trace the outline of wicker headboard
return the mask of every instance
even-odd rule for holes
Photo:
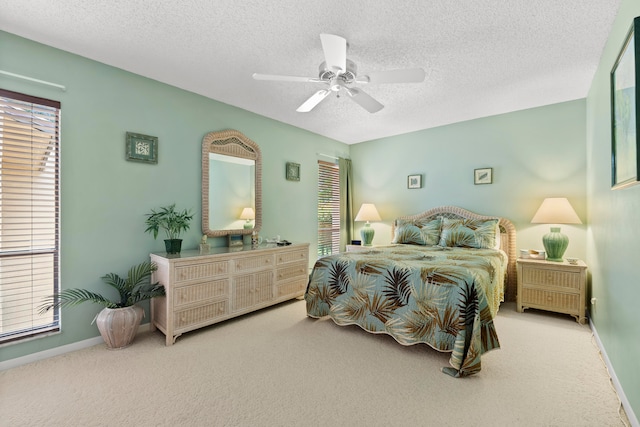
[[[500,238],[500,245],[502,250],[507,254],[508,258],[507,275],[505,279],[505,301],[515,301],[517,288],[516,253],[516,233],[514,225],[508,219],[494,216],[488,216],[480,215],[458,207],[450,206],[441,206],[415,215],[399,217],[392,223],[392,239],[395,233],[396,223],[399,220],[415,220],[442,217],[453,219],[461,218],[474,219],[498,219],[501,233]]]

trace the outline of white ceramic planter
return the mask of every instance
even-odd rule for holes
[[[115,309],[105,308],[99,313],[96,319],[96,323],[108,349],[120,349],[129,346],[135,337],[142,318],[144,314],[144,309],[134,304],[133,306]]]

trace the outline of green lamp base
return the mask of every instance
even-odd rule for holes
[[[371,229],[369,222],[367,222],[364,227],[365,228],[362,228],[360,234],[361,232],[362,245],[365,246],[372,246],[372,242],[374,237],[375,231],[372,227]]]
[[[560,227],[551,227],[551,231],[543,236],[543,243],[547,256],[547,261],[562,262],[563,260],[563,255],[568,246],[569,242],[568,237],[560,232]]]

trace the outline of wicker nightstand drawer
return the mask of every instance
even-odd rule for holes
[[[535,285],[540,285],[555,288],[562,288],[566,290],[571,290],[579,292],[581,287],[581,275],[579,271],[578,272],[548,269],[542,269],[538,267],[527,266],[523,266],[522,271],[522,281],[524,285],[530,284]]]
[[[578,322],[582,323],[586,322],[586,264],[580,260],[577,264],[570,264],[566,262],[554,262],[542,260],[524,259],[517,259],[517,311],[522,312],[528,308],[532,308],[569,314],[575,317]]]
[[[522,293],[522,304],[531,307],[538,307],[550,310],[557,310],[562,312],[578,314],[580,303],[580,293],[563,293],[544,290],[533,288],[529,288],[525,286]]]

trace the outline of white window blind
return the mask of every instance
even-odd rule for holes
[[[322,161],[318,161],[319,170],[318,183],[318,256],[324,256],[339,252],[340,244],[340,197],[339,168],[337,164]]]
[[[60,103],[0,89],[0,343],[16,340],[59,329],[59,310],[53,310],[45,315],[38,314],[38,306],[42,304],[44,298],[57,292],[59,275],[59,153]]]

